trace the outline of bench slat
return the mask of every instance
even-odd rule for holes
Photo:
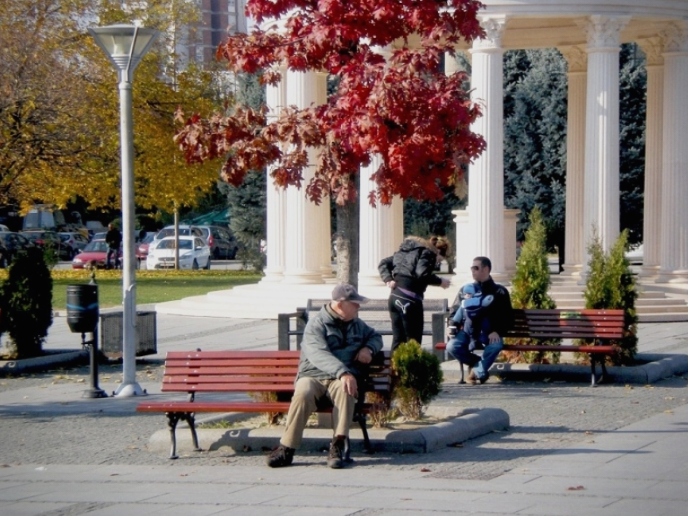
[[[505,344],[503,350],[506,351],[551,351],[570,352],[593,353],[597,353],[612,354],[616,352],[614,346],[560,346],[538,345],[517,345]]]
[[[288,412],[290,402],[184,402],[144,402],[139,404],[136,408],[136,412],[244,412],[251,413],[274,412]],[[328,413],[332,411],[332,407],[319,407],[316,412]],[[368,412],[373,408],[373,404],[364,403],[362,407],[364,412]]]
[[[261,376],[278,375],[290,375],[295,376],[299,367],[290,365],[285,367],[267,367],[263,368],[257,367],[221,367],[217,366],[199,367],[165,367],[165,375],[205,375],[257,375]]]
[[[254,358],[261,359],[281,359],[294,358],[298,359],[300,356],[300,351],[208,351],[178,352],[171,351],[166,354],[166,360],[173,359],[184,358],[220,359],[224,358],[232,360],[250,359]]]

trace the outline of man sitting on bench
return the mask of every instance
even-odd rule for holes
[[[311,414],[315,411],[320,400],[327,397],[334,406],[332,413],[334,435],[330,446],[327,463],[330,468],[340,468],[344,466],[343,452],[357,401],[358,391],[357,375],[361,364],[369,364],[383,346],[382,337],[358,317],[359,305],[369,300],[360,296],[352,285],[342,284],[336,286],[332,293],[332,301],[310,318],[305,328],[294,394],[288,412],[285,432],[280,441],[280,445],[266,458],[269,467],[284,467],[292,464],[294,453],[301,443],[304,429]]]

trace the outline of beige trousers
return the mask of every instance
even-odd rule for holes
[[[300,447],[304,430],[310,415],[317,409],[317,401],[326,396],[330,399],[333,405],[332,415],[334,435],[348,436],[357,400],[354,396],[350,396],[346,393],[340,380],[320,380],[308,377],[302,377],[296,382],[295,390],[287,417],[286,430],[280,441],[283,446],[296,449]]]

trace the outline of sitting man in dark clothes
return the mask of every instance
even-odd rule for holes
[[[458,360],[472,368],[467,380],[472,384],[483,383],[489,378],[489,369],[498,356],[503,347],[503,336],[513,323],[513,311],[509,293],[506,288],[499,284],[495,283],[491,276],[491,261],[486,257],[481,256],[474,259],[471,268],[473,279],[473,292],[480,292],[484,299],[492,295],[492,300],[488,306],[481,307],[480,322],[474,326],[468,338],[455,338],[448,343],[447,351]],[[464,298],[464,293],[460,291],[452,308],[453,312],[459,309],[459,305]],[[484,350],[481,357],[471,351],[473,349],[482,349],[484,344]]]

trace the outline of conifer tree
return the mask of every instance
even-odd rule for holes
[[[624,337],[619,341],[612,341],[618,348],[618,353],[613,357],[614,363],[631,363],[637,351],[637,315],[635,304],[637,297],[636,282],[625,254],[628,247],[628,229],[622,232],[608,253],[604,251],[596,229],[594,227],[592,240],[588,248],[589,257],[588,270],[584,295],[586,308],[603,309],[623,309],[625,313],[625,324]]]
[[[540,208],[534,207],[530,215],[530,226],[525,235],[525,241],[516,265],[516,272],[512,282],[511,298],[513,307],[519,309],[548,309],[555,308],[556,304],[548,293],[551,282],[549,268],[546,244],[546,230]],[[559,359],[559,353],[526,352],[506,352],[505,355],[510,362],[546,363],[550,362],[557,363]],[[532,339],[508,339],[509,343],[527,345],[537,343]],[[561,340],[556,339],[543,344],[558,345]]]

